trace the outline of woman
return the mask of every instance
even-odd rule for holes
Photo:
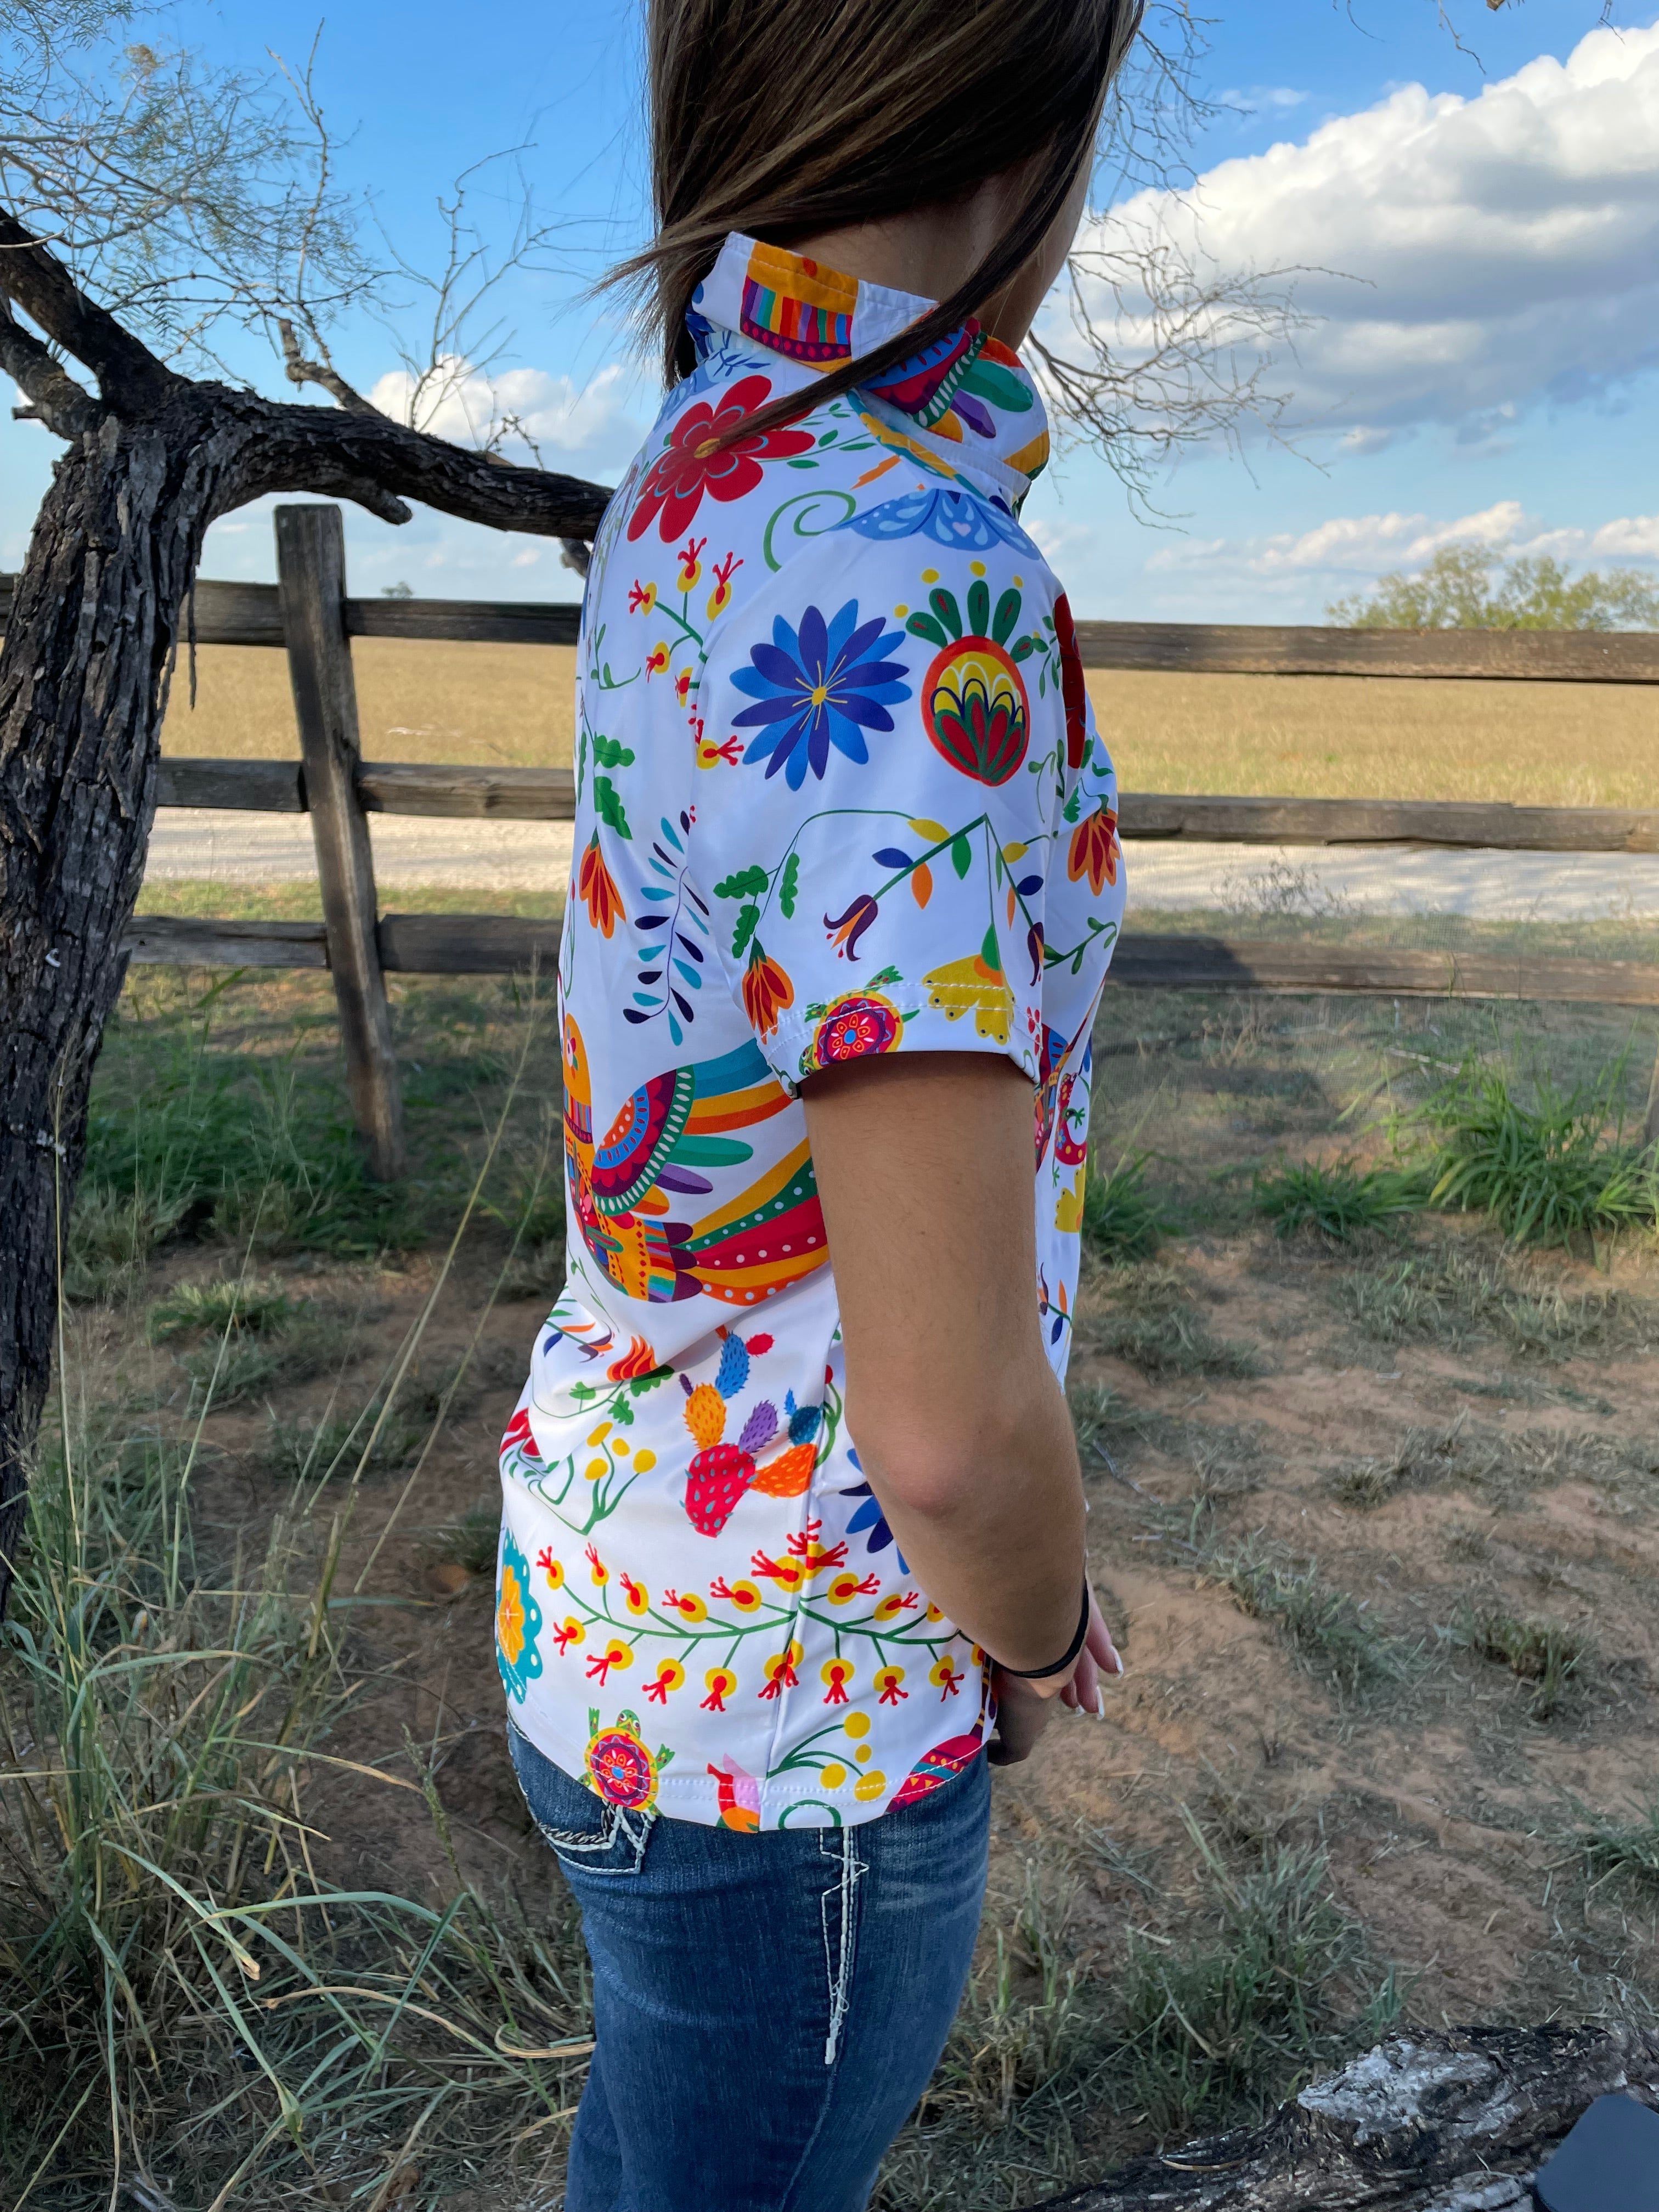
[[[1016,515],[1048,447],[1042,402],[1013,350],[1060,266],[1080,212],[1103,99],[1134,25],[1123,0],[654,0],[649,19],[659,235],[631,268],[652,281],[672,385],[657,425],[608,509],[587,582],[580,653],[576,859],[561,958],[569,1271],[506,1439],[497,1642],[519,1778],[579,1899],[593,1966],[597,2046],[570,2146],[569,2212],[837,2212],[859,2206],[941,2051],[970,1962],[986,1873],[989,1759],[1023,1759],[1058,1704],[1101,1711],[1098,1675],[1121,1667],[1084,1579],[1084,1498],[1063,1388],[1084,1184],[1093,1018],[1121,910],[1113,770],[1091,724],[1067,603]]]

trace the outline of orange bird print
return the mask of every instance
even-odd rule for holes
[[[732,1305],[756,1306],[826,1261],[827,1243],[810,1154],[805,1139],[728,1201],[690,1223],[671,1216],[715,1194],[711,1172],[739,1169],[753,1158],[754,1147],[735,1132],[764,1124],[791,1103],[752,1040],[722,1056],[666,1072],[640,1085],[616,1114],[602,1139],[595,1141],[591,1066],[579,1026],[567,1017],[563,1030],[565,1156],[572,1210],[588,1252],[629,1297],[665,1304],[706,1292]]]

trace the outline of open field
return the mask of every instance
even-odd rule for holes
[[[1566,1251],[1510,1247],[1485,1217],[1392,1210],[1407,1186],[1325,1180],[1376,1218],[1341,1242],[1261,1210],[1283,1164],[1389,1161],[1388,1117],[1410,1116],[1472,1050],[1516,1083],[1612,1080],[1607,1103],[1638,1110],[1651,1037],[1597,1010],[1210,997],[1109,993],[1097,1035],[1098,1161],[1071,1392],[1090,1477],[1091,1560],[1129,1665],[1106,1723],[1059,1721],[1029,1767],[997,1777],[993,1882],[978,1973],[939,2079],[890,2163],[878,2212],[1001,2212],[1280,2094],[1388,2022],[1650,2014],[1659,1998],[1659,1251],[1650,1231]],[[564,1892],[514,1789],[489,1641],[496,1438],[560,1265],[562,1216],[549,1169],[557,1054],[510,983],[393,981],[416,1170],[404,1190],[376,1192],[355,1166],[326,978],[190,979],[148,972],[128,992],[99,1073],[91,1164],[71,1242],[64,1398],[43,1456],[21,1638],[0,1653],[0,2199],[75,2212],[109,2198],[111,2076],[130,2117],[125,2171],[179,2212],[203,2212],[258,2145],[229,2203],[553,2209],[587,2014]],[[220,1916],[196,1919],[146,1867],[165,1867]],[[446,1251],[481,1169],[480,1200],[446,1279]]]
[[[1659,805],[1659,687],[1306,678],[1194,677],[1091,672],[1088,685],[1126,789],[1644,806]],[[372,759],[447,760],[470,765],[568,765],[572,758],[574,652],[564,648],[370,640],[354,642],[364,755]],[[198,703],[192,712],[181,680],[163,737],[168,752],[284,758],[297,751],[284,656],[265,648],[203,647],[198,655]]]

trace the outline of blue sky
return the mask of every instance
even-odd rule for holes
[[[1659,10],[1615,0],[1615,31],[1596,31],[1600,0],[1528,0],[1494,15],[1480,0],[1448,0],[1448,12],[1474,53],[1460,52],[1431,0],[1211,0],[1220,11],[1205,76],[1221,108],[1195,151],[1199,187],[1188,205],[1143,200],[1131,213],[1167,222],[1223,270],[1290,262],[1311,270],[1300,295],[1316,319],[1270,376],[1304,427],[1295,453],[1256,441],[1190,458],[1156,493],[1162,524],[1137,518],[1103,460],[1074,450],[1053,466],[1028,507],[1082,614],[1129,618],[1317,621],[1328,599],[1460,535],[1654,569],[1659,562],[1653,434],[1643,428],[1659,364],[1659,220],[1651,159],[1659,129]],[[429,259],[439,240],[434,198],[470,161],[517,143],[541,204],[567,218],[555,270],[515,279],[504,296],[514,404],[534,422],[550,464],[613,480],[650,419],[651,381],[631,362],[617,313],[583,298],[585,283],[641,234],[646,210],[636,9],[631,0],[503,0],[460,16],[427,0],[340,0],[322,31],[317,79],[349,175],[411,260]],[[562,599],[574,590],[554,550],[422,514],[402,532],[354,514],[348,524],[354,581],[364,592],[404,579],[422,593]],[[177,30],[223,60],[256,67],[267,48],[299,60],[317,31],[316,3],[180,0]],[[15,566],[52,456],[46,433],[0,420],[0,565]],[[270,573],[270,520],[260,509],[216,526],[204,573],[262,577]],[[341,334],[340,364],[364,387],[395,396],[396,348],[384,327],[364,318]],[[236,357],[241,373],[275,390],[270,363],[252,349]],[[508,214],[498,171],[482,179],[480,207]]]

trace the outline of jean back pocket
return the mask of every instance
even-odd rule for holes
[[[653,1811],[611,1804],[572,1778],[530,1741],[508,1717],[508,1743],[520,1786],[537,1827],[568,1869],[608,1876],[637,1875],[657,1816]]]

